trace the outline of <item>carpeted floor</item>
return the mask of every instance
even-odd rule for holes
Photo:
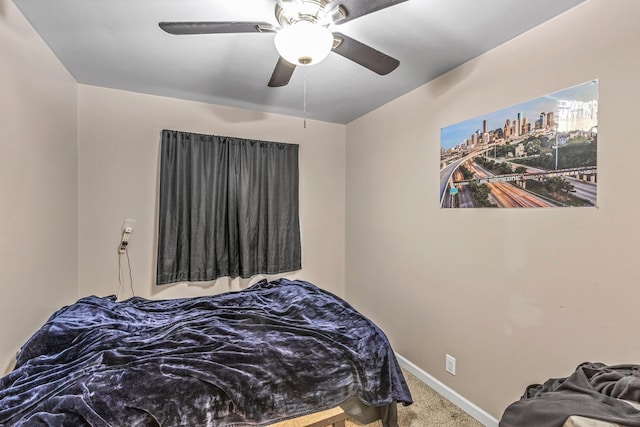
[[[427,385],[403,368],[403,373],[411,391],[414,403],[409,406],[398,405],[398,421],[399,427],[429,427],[433,426],[446,427],[482,427],[482,424],[440,395]],[[346,423],[346,427],[362,427],[362,424],[349,420]],[[383,423],[379,422],[366,425],[366,427],[381,427]]]

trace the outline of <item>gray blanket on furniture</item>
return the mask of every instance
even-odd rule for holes
[[[544,427],[561,427],[569,416],[576,415],[632,427],[640,427],[640,411],[621,400],[640,402],[640,365],[622,365],[608,366],[601,363],[586,362],[578,366],[571,376],[565,378],[549,379],[543,384],[528,385],[522,398],[507,407],[499,424],[500,427],[523,427],[527,426]]]
[[[19,353],[15,370],[0,380],[0,426],[259,426],[333,407],[355,398],[369,406],[395,408],[396,402],[411,404],[411,396],[388,340],[379,328],[343,300],[307,282],[282,279],[274,282],[262,281],[242,291],[204,297],[155,301],[136,297],[120,303],[113,297],[87,297],[59,310],[28,340]]]

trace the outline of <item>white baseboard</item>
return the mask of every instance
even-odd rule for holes
[[[404,368],[455,405],[487,427],[498,427],[499,420],[498,420],[476,405],[420,368],[404,357],[396,353],[399,365]]]

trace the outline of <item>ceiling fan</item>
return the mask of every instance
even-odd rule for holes
[[[274,42],[280,56],[268,84],[269,87],[280,87],[288,84],[296,67],[316,64],[321,61],[332,51],[380,75],[386,75],[399,66],[399,61],[371,47],[330,28],[377,11],[403,2],[408,0],[276,0],[275,14],[279,27],[266,22],[160,22],[158,26],[168,33],[178,35],[202,34],[257,33],[276,33]]]

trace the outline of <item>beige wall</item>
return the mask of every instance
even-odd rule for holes
[[[118,259],[117,248],[124,219],[136,219],[136,225],[129,244],[129,252],[136,295],[158,298],[169,298],[215,293],[247,287],[251,281],[220,279],[210,286],[167,285],[159,287],[155,285],[156,217],[160,135],[162,128],[300,144],[299,160],[300,172],[300,213],[302,244],[302,270],[282,276],[292,278],[301,278],[340,295],[344,295],[345,199],[345,126],[307,120],[306,130],[302,119],[254,112],[193,102],[81,85],[79,89],[79,276],[81,295],[92,294],[102,295],[115,294],[118,289]],[[125,263],[123,274],[125,285],[121,297],[129,297],[129,273]]]
[[[0,218],[0,374],[23,342],[40,326],[55,309],[75,299],[77,290],[77,184],[76,83],[12,3],[8,0],[0,0],[0,195],[1,199]]]
[[[640,291],[639,240],[637,172],[640,149],[638,130],[640,83],[640,28],[637,23],[640,6],[638,0],[589,0],[582,5],[347,125],[347,255],[346,298],[376,321],[390,337],[396,351],[498,419],[507,404],[519,398],[527,385],[570,374],[583,360],[610,363],[638,363],[640,348],[638,333]],[[438,201],[439,177],[439,142],[440,128],[596,78],[600,78],[598,208],[531,210],[440,210]],[[445,352],[457,357],[457,376],[445,373]]]

